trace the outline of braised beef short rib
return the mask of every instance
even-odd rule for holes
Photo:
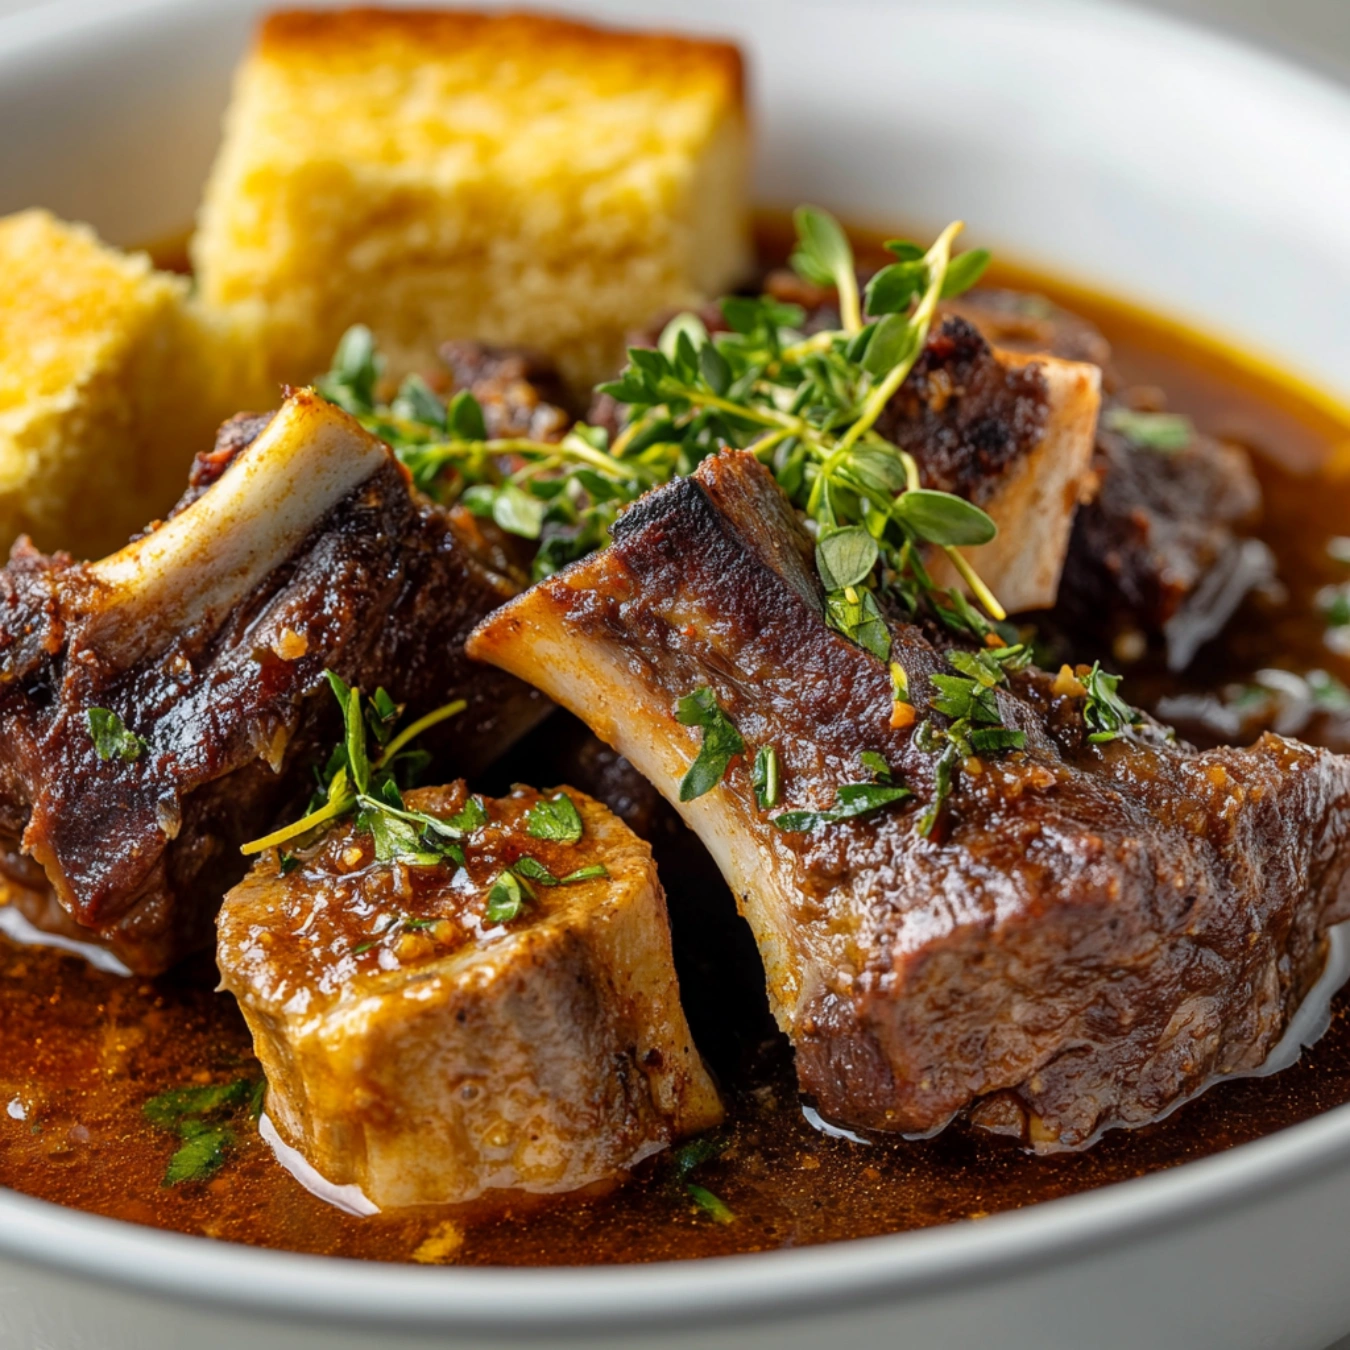
[[[934,798],[937,757],[909,727],[892,727],[894,691],[888,666],[827,627],[809,539],[770,474],[745,454],[725,453],[644,499],[619,521],[612,547],[561,572],[498,611],[470,639],[469,652],[527,679],[583,718],[672,800],[718,861],[756,935],[777,1020],[794,1042],[800,1084],[828,1119],[857,1127],[924,1133],[963,1111],[1042,1150],[1083,1146],[1105,1127],[1146,1123],[1220,1075],[1259,1066],[1323,966],[1325,929],[1350,915],[1350,761],[1268,734],[1247,750],[1194,751],[1149,721],[1109,744],[1089,742],[1081,684],[1028,668],[996,692],[1004,724],[1025,731],[1027,747],[966,761],[937,827],[925,838],[917,823]],[[681,805],[678,786],[699,748],[698,732],[675,719],[677,699],[707,685],[748,746],[717,788]],[[791,833],[771,823],[780,811],[830,808],[839,786],[867,779],[861,752],[882,756],[915,797],[862,817]],[[924,717],[932,683],[956,639],[896,621],[893,653],[908,673],[910,697]],[[770,811],[756,805],[750,760],[760,746],[774,745],[782,770],[782,800]]]
[[[473,773],[543,713],[545,702],[514,679],[468,663],[461,648],[469,629],[516,589],[484,563],[475,520],[418,498],[388,448],[313,393],[299,392],[274,417],[231,422],[213,454],[200,458],[185,500],[172,516],[118,553],[92,564],[39,553],[22,540],[0,575],[0,829],[9,844],[0,862],[37,923],[54,919],[53,895],[69,918],[107,943],[137,972],[155,972],[210,942],[219,900],[247,869],[239,845],[301,812],[314,784],[312,773],[341,735],[341,722],[323,673],[326,667],[370,693],[382,685],[412,719],[460,695],[470,706],[427,741],[452,771]],[[89,725],[90,709],[108,709],[142,745],[100,759]]]

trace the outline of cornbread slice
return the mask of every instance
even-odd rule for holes
[[[532,14],[357,10],[273,14],[238,73],[223,143],[205,193],[192,252],[204,299],[219,305],[259,303],[267,314],[272,375],[301,382],[326,367],[340,333],[358,320],[373,328],[394,373],[432,364],[437,343],[460,337],[531,348],[553,358],[573,385],[588,385],[618,366],[624,334],[660,310],[689,305],[738,281],[749,262],[747,133],[739,53],[727,44],[606,30]]]
[[[463,783],[409,792],[405,806],[438,819],[459,839],[460,858],[378,861],[373,836],[348,824],[332,830],[283,875],[273,851],[227,896],[218,923],[221,981],[238,998],[268,1079],[267,1112],[279,1131],[331,1184],[356,1185],[379,1208],[467,1201],[493,1188],[562,1193],[616,1174],[681,1137],[719,1124],[723,1108],[693,1043],[679,1000],[664,899],[649,847],[602,805],[570,788],[544,793],[518,786],[508,798],[470,801]],[[541,827],[540,814],[557,821],[560,809],[570,813],[576,836]],[[499,909],[506,884],[513,902]]]
[[[109,552],[177,499],[195,451],[209,449],[217,423],[241,406],[270,405],[275,396],[246,333],[231,320],[209,316],[191,302],[186,279],[154,270],[145,254],[125,254],[102,245],[87,226],[63,223],[44,211],[30,210],[0,219],[0,504],[0,548],[7,550],[17,535],[28,532],[43,549],[64,548],[87,557]]]

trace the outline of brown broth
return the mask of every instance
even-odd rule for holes
[[[685,834],[656,847],[671,906],[681,978],[695,1032],[727,1087],[726,1149],[694,1174],[733,1210],[735,1222],[719,1224],[692,1204],[665,1157],[651,1159],[625,1184],[549,1201],[516,1196],[458,1211],[410,1211],[358,1220],[315,1199],[276,1164],[244,1111],[234,1122],[236,1142],[226,1165],[211,1181],[165,1188],[160,1181],[177,1141],[142,1117],[142,1104],[166,1088],[259,1076],[242,1020],[230,997],[212,992],[215,972],[207,959],[159,980],[125,980],[89,969],[77,958],[0,941],[0,1184],[53,1201],[142,1224],[258,1245],[379,1260],[531,1265],[652,1261],[802,1245],[974,1219],[1166,1168],[1260,1137],[1350,1100],[1350,995],[1337,1001],[1331,1030],[1296,1066],[1272,1078],[1223,1083],[1157,1125],[1109,1134],[1088,1152],[1040,1158],[958,1125],[932,1140],[854,1144],[817,1133],[801,1115],[786,1045],[771,1031],[752,943],[697,845]],[[1324,550],[1327,537],[1350,531],[1350,414],[1239,354],[1121,304],[1004,266],[992,283],[1039,291],[1096,322],[1112,343],[1124,379],[1166,388],[1170,408],[1191,414],[1203,430],[1240,440],[1256,452],[1267,503],[1262,535],[1275,551],[1289,598],[1282,606],[1250,604],[1180,683],[1146,663],[1132,676],[1131,693],[1146,700],[1179,688],[1211,688],[1274,663],[1301,671],[1317,665],[1350,682],[1350,662],[1327,649],[1312,596],[1320,585],[1350,577]],[[782,242],[781,226],[770,219],[760,231],[767,255]]]

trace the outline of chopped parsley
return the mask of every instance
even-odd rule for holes
[[[151,1125],[178,1136],[179,1146],[171,1157],[161,1184],[166,1187],[186,1182],[207,1180],[223,1166],[236,1141],[235,1132],[230,1122],[246,1110],[255,1121],[261,1114],[265,1085],[263,1080],[241,1078],[225,1084],[170,1089],[152,1098],[143,1105],[142,1114]]]
[[[526,831],[532,838],[569,845],[577,843],[582,837],[584,830],[583,821],[572,799],[562,792],[549,799],[541,798],[529,811],[526,823]]]
[[[700,727],[703,733],[700,751],[681,782],[679,796],[681,802],[688,802],[705,794],[721,782],[732,759],[745,752],[745,744],[738,730],[720,706],[710,688],[703,686],[678,700],[676,718],[682,725]]]
[[[1143,722],[1142,714],[1125,702],[1117,693],[1122,676],[1103,673],[1099,662],[1094,662],[1092,669],[1082,680],[1086,693],[1083,715],[1089,730],[1088,741],[1095,744],[1115,740]]]
[[[697,1168],[719,1156],[727,1148],[727,1141],[714,1136],[701,1136],[673,1150],[669,1156],[674,1185],[678,1191],[694,1201],[695,1205],[717,1223],[728,1224],[735,1222],[735,1213],[713,1192],[689,1179]]]
[[[125,761],[135,761],[148,747],[147,741],[127,728],[117,713],[103,707],[92,707],[86,710],[87,728],[98,757],[103,762],[116,758]]]
[[[834,805],[830,810],[785,812],[773,818],[773,825],[786,832],[802,832],[866,815],[913,795],[910,789],[902,785],[885,783],[855,783],[838,786]]]

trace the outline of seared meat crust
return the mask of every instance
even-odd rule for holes
[[[515,587],[481,564],[454,516],[415,497],[399,464],[352,421],[311,394],[298,394],[281,413],[298,437],[327,431],[338,439],[323,457],[366,456],[353,472],[355,485],[317,519],[281,541],[282,559],[236,598],[231,575],[195,577],[191,550],[212,548],[221,535],[201,514],[231,479],[228,473],[173,518],[180,549],[166,576],[127,580],[167,537],[165,526],[101,564],[77,563],[65,554],[43,556],[22,541],[0,574],[0,831],[39,861],[62,904],[78,922],[105,938],[136,971],[155,972],[211,941],[216,904],[247,868],[238,846],[302,807],[312,788],[311,770],[340,736],[340,720],[322,672],[328,667],[371,692],[380,684],[415,717],[460,694],[470,706],[428,743],[461,769],[474,772],[543,712],[543,701],[515,681],[470,666],[460,648],[472,625],[513,593]],[[109,708],[147,744],[137,758],[99,760],[86,720],[90,708]],[[236,472],[268,473],[266,438],[235,454]],[[201,601],[179,624],[163,614],[180,589]],[[153,586],[165,600],[146,603],[142,591]],[[217,586],[227,603],[212,604]]]
[[[774,744],[782,767],[783,809],[826,809],[840,784],[865,780],[859,752],[880,753],[917,798],[880,813],[795,834],[777,829],[754,802],[749,763],[734,763],[721,787],[678,808],[718,860],[757,935],[776,1016],[795,1044],[800,1082],[828,1118],[860,1127],[925,1132],[996,1092],[1029,1142],[1042,1149],[1084,1146],[1103,1127],[1146,1123],[1220,1074],[1259,1066],[1321,967],[1324,929],[1350,914],[1346,844],[1350,829],[1350,763],[1269,734],[1250,749],[1196,753],[1151,724],[1113,744],[1088,743],[1080,695],[1055,693],[1051,677],[1030,669],[997,695],[1005,723],[1027,732],[1027,750],[966,764],[940,828],[925,839],[915,822],[934,792],[935,756],[919,749],[911,730],[891,727],[892,685],[885,665],[826,627],[808,539],[770,476],[748,456],[727,454],[706,462],[694,477],[653,492],[619,521],[613,547],[545,582],[492,616],[471,638],[470,652],[527,678],[578,714],[674,800],[698,739],[674,719],[677,698],[708,684],[751,748]],[[893,640],[916,706],[924,709],[942,652],[919,627],[895,624]]]

